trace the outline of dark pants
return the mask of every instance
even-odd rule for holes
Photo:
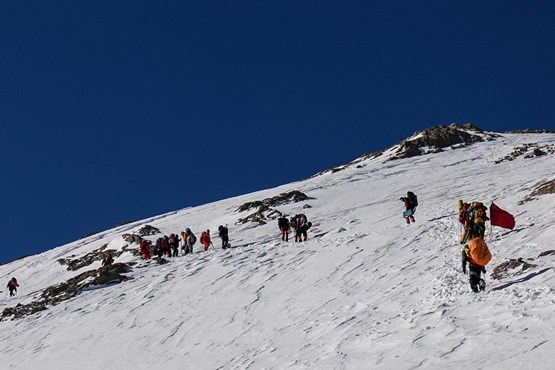
[[[472,291],[477,292],[485,290],[485,282],[481,277],[481,273],[482,269],[480,267],[470,266],[469,269],[469,281]]]
[[[228,247],[229,243],[229,237],[227,235],[223,235],[222,237],[221,235],[222,245],[222,249],[226,249]]]
[[[281,228],[282,234],[282,240],[284,241],[288,241],[289,229],[290,228],[284,227]]]
[[[307,232],[308,228],[304,225],[302,226],[296,230],[296,234],[295,237],[296,241],[301,242],[304,240],[305,242],[307,239]]]

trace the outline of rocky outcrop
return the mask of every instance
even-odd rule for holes
[[[547,250],[549,251],[545,251],[539,254],[538,257],[539,258],[551,255],[555,255],[555,250]]]
[[[492,279],[499,280],[509,277],[513,277],[518,276],[524,273],[528,269],[537,267],[537,265],[526,262],[521,258],[516,259],[511,259],[495,267],[491,276]]]
[[[146,225],[144,226],[138,230],[138,234],[143,237],[146,236],[156,235],[161,233],[161,231],[157,228],[150,225]]]
[[[256,208],[257,210],[245,217],[238,220],[235,224],[243,224],[249,222],[257,223],[260,225],[265,224],[268,219],[278,219],[282,214],[281,212],[273,208],[274,207],[286,204],[300,202],[310,199],[307,195],[299,191],[295,190],[294,191],[286,192],[276,196],[258,201],[248,202],[244,204],[237,209],[237,212],[245,212]]]
[[[523,204],[530,201],[534,200],[539,197],[543,195],[551,194],[555,194],[555,179],[552,180],[547,182],[543,184],[538,187],[521,201],[520,200],[519,204]]]
[[[105,285],[119,283],[129,278],[122,274],[128,272],[129,268],[126,264],[120,263],[116,263],[101,268],[84,272],[62,283],[46,288],[42,293],[40,299],[24,305],[20,304],[4,309],[0,317],[0,321],[8,318],[17,319],[47,309],[48,306],[55,305],[61,302],[72,298],[88,287]]]
[[[448,126],[439,125],[422,131],[418,131],[409,138],[401,142],[386,150],[366,154],[349,163],[316,173],[315,177],[327,173],[334,173],[353,166],[362,167],[361,163],[369,159],[384,157],[386,161],[412,157],[440,152],[447,148],[456,149],[464,147],[477,142],[495,140],[499,135],[482,131],[481,129],[471,124],[464,124],[460,125],[454,123]]]
[[[159,229],[150,225],[145,225],[135,233],[122,235],[122,236],[126,242],[130,243],[141,244],[142,241],[144,236],[149,236],[156,235],[161,233]]]
[[[243,212],[255,208],[265,207],[266,209],[277,206],[292,203],[304,201],[310,198],[307,195],[297,190],[287,192],[283,193],[277,196],[258,201],[248,202],[244,204],[237,209],[238,212]]]
[[[555,256],[555,250],[547,250],[542,252],[535,258],[522,258],[510,259],[502,263],[494,268],[491,277],[492,279],[499,280],[518,276],[523,274],[529,270],[534,269],[544,264],[544,268],[547,262],[551,266],[553,258],[549,256]]]
[[[527,143],[515,148],[512,152],[508,154],[504,157],[496,161],[493,163],[498,164],[507,161],[512,161],[522,156],[525,158],[534,158],[543,156],[549,154],[555,154],[555,146],[551,145],[547,145],[541,146],[536,143]]]
[[[393,156],[389,159],[399,159],[440,152],[447,148],[457,149],[478,142],[486,140],[494,140],[498,135],[486,133],[476,126],[469,124],[457,125],[459,124],[452,124],[448,126],[437,126],[421,131],[416,132],[413,136],[403,141],[397,145]]]
[[[248,222],[252,222],[257,223],[260,225],[266,224],[268,219],[274,220],[282,216],[282,212],[267,206],[263,205],[262,204],[256,212],[252,213],[247,216],[243,218],[238,219],[237,224],[243,224]]]
[[[122,250],[106,249],[108,245],[106,244],[101,247],[80,257],[70,256],[75,258],[66,258],[58,259],[58,263],[62,265],[67,265],[67,271],[75,271],[90,265],[96,261],[102,261],[105,254],[110,253],[113,258],[118,257],[123,253],[127,251],[127,247],[123,247]]]

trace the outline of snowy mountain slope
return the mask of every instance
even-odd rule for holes
[[[329,173],[287,185],[176,212],[125,225],[43,253],[0,266],[0,274],[6,280],[15,275],[22,286],[17,297],[1,299],[0,310],[36,300],[42,290],[89,269],[101,267],[99,262],[77,271],[68,271],[56,260],[84,255],[105,245],[118,250],[128,244],[121,236],[149,224],[168,234],[189,227],[198,235],[208,227],[215,235],[218,224],[229,224],[232,249],[203,252],[197,243],[194,256],[177,257],[162,266],[124,252],[115,262],[135,262],[126,282],[87,289],[75,297],[37,313],[18,319],[0,321],[1,368],[36,369],[130,369],[364,369],[553,368],[555,364],[550,355],[554,342],[555,254],[537,258],[542,251],[553,250],[555,195],[545,195],[534,201],[517,204],[538,186],[553,179],[554,154],[494,163],[527,142],[549,147],[555,145],[555,134],[504,134],[492,141],[480,142],[460,149],[390,161],[386,150],[383,156],[364,159],[335,173]],[[518,224],[513,232],[494,227],[492,240],[487,240],[494,257],[487,270],[488,293],[470,293],[467,277],[460,272],[460,233],[456,205],[458,199],[496,204],[515,215]],[[310,200],[274,207],[290,216],[304,211],[313,223],[307,243],[281,242],[276,220],[260,226],[253,223],[234,224],[249,213],[235,211],[244,203],[271,197],[290,190],[298,190],[309,196]],[[531,258],[537,266],[517,276],[495,281],[489,277],[494,267],[511,258]],[[400,199],[410,189],[420,196],[415,225],[405,226]],[[213,234],[214,244],[219,248],[219,241]]]

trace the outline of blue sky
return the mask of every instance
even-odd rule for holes
[[[555,4],[547,1],[518,2],[372,1],[65,1],[49,2],[6,2],[0,12],[0,165],[2,202],[0,263],[70,242],[88,233],[108,229],[124,221],[138,219],[283,184],[351,160],[364,153],[384,149],[422,129],[439,124],[471,122],[484,129],[498,131],[526,128],[555,128],[554,74]]]

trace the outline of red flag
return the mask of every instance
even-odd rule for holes
[[[490,209],[490,221],[492,226],[498,226],[504,228],[510,229],[512,230],[515,226],[515,221],[514,216],[500,208],[492,202]]]

